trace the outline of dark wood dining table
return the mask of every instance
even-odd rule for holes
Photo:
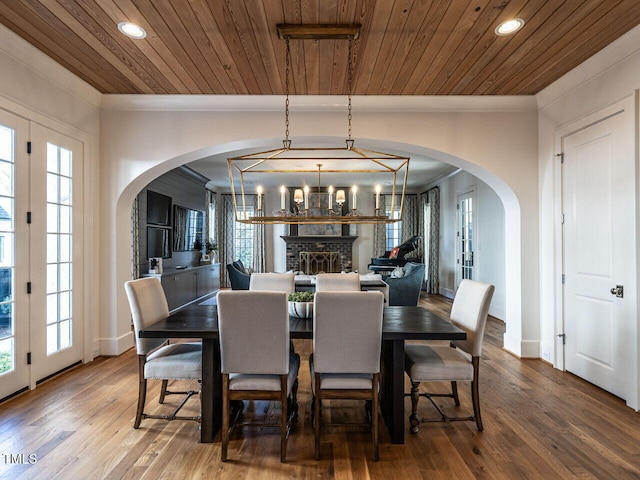
[[[409,340],[458,340],[467,338],[465,332],[450,323],[433,312],[421,307],[393,306],[384,308],[383,320],[381,372],[381,412],[392,442],[396,444],[404,444],[404,430],[406,418],[404,412],[404,341]],[[217,307],[213,305],[191,305],[173,313],[168,317],[141,330],[139,334],[141,338],[179,338],[202,339],[202,350],[201,443],[211,443],[222,423],[222,379],[220,369],[220,350],[218,336]],[[311,319],[299,319],[290,317],[290,338],[295,339],[313,339],[313,323]]]

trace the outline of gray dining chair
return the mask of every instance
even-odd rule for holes
[[[129,303],[133,320],[139,368],[138,402],[134,428],[138,429],[143,418],[171,420],[189,420],[200,421],[200,416],[177,416],[180,410],[191,396],[198,394],[200,390],[178,391],[168,391],[168,380],[196,380],[200,382],[202,377],[202,363],[201,342],[170,344],[168,338],[139,338],[139,330],[169,316],[168,304],[160,280],[155,276],[125,282],[125,289]],[[170,415],[155,415],[144,413],[148,379],[162,379],[159,403],[164,403],[166,395],[185,395],[182,402]]]
[[[260,291],[283,291],[290,295],[295,291],[295,274],[279,273],[253,273],[250,278],[249,290]]]
[[[220,291],[217,296],[222,378],[222,437],[221,459],[224,463],[227,459],[230,432],[237,425],[251,425],[280,427],[281,441],[281,463],[286,461],[287,439],[293,422],[297,416],[297,376],[300,364],[300,357],[296,354],[290,354],[289,341],[289,319],[286,293],[270,291]],[[230,411],[232,402],[244,400],[260,400],[281,401],[281,413],[280,424],[264,423],[240,424],[235,416],[230,426]]]
[[[410,417],[410,432],[417,433],[420,422],[448,421],[475,421],[479,431],[483,430],[480,407],[479,392],[479,369],[483,338],[490,304],[494,291],[494,285],[465,279],[460,284],[455,296],[450,315],[450,322],[466,332],[466,340],[454,340],[449,346],[417,344],[405,345],[405,370],[411,381],[411,391],[412,411]],[[474,416],[455,417],[447,416],[432,398],[439,397],[446,397],[454,399],[455,405],[460,405],[457,387],[457,381],[470,381]],[[441,382],[446,381],[451,383],[451,393],[442,394],[432,393],[419,393],[419,387],[421,382]],[[435,418],[420,418],[417,413],[419,396],[429,399],[441,416]]]
[[[383,307],[384,298],[382,292],[317,292],[315,298],[313,328],[313,353],[309,360],[313,398],[312,405],[313,411],[315,443],[315,458],[320,459],[320,437],[322,421],[321,408],[323,399],[345,399],[364,400],[371,403],[371,413],[370,424],[373,440],[373,459],[379,460],[378,403]]]
[[[316,275],[316,285],[315,292],[340,291],[344,292],[347,291],[359,291],[361,290],[359,274],[324,273]]]

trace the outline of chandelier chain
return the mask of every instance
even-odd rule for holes
[[[286,39],[286,59],[285,82],[285,138],[283,142],[285,149],[289,149],[291,143],[289,139],[289,86],[290,64],[290,40],[288,36]]]
[[[348,134],[347,145],[349,149],[353,146],[352,131],[352,98],[351,100],[352,92],[353,71],[352,58],[352,48],[353,38],[354,37],[350,36],[348,46],[348,58],[347,77],[348,99]]]

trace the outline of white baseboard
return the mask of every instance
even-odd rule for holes
[[[455,291],[448,289],[444,288],[440,288],[440,295],[441,295],[448,299],[453,300],[455,296]]]
[[[129,332],[118,338],[108,338],[99,340],[99,355],[112,356],[118,356],[134,346],[134,339],[133,332]]]

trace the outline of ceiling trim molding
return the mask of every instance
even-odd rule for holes
[[[353,106],[355,111],[406,112],[508,112],[537,111],[536,96],[530,96],[352,96]],[[101,108],[106,110],[165,111],[284,111],[284,96],[278,95],[116,95],[106,94],[102,96]],[[290,110],[299,111],[341,111],[347,107],[347,96],[290,96]]]
[[[75,97],[79,98],[95,107],[99,107],[102,94],[92,86],[80,78],[6,27],[0,23],[0,51],[6,55],[14,61],[18,62],[36,74],[46,79]]]
[[[581,86],[587,84],[597,77],[604,74],[633,57],[640,55],[640,26],[636,26],[626,33],[548,86],[535,95],[539,110],[543,109],[576,90]],[[631,91],[635,89],[634,85],[630,87]]]

